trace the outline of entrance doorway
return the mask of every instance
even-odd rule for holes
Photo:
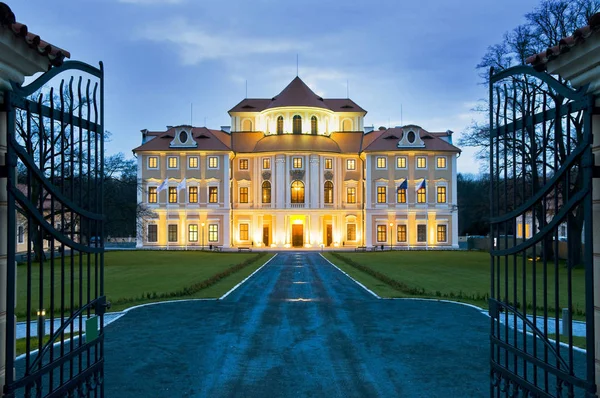
[[[326,246],[331,246],[332,242],[332,226],[331,224],[327,224],[326,229]]]
[[[293,224],[292,227],[292,246],[295,247],[302,247],[303,245],[303,225],[301,224]]]
[[[270,240],[269,227],[268,225],[264,225],[263,228],[263,236],[262,240],[264,245],[268,247],[269,245],[270,247]]]

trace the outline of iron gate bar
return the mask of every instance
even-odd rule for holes
[[[591,116],[594,109],[593,96],[586,94],[587,87],[573,90],[544,72],[538,72],[527,66],[520,66],[495,73],[491,67],[489,80],[490,128],[490,307],[490,374],[491,378],[490,395],[498,397],[532,393],[536,396],[561,396],[565,391],[570,396],[580,392],[590,397],[595,396],[594,363],[594,345],[592,243],[592,216],[591,186],[593,159],[591,151]],[[585,377],[578,377],[575,367],[572,329],[567,334],[567,344],[561,343],[559,315],[561,306],[573,315],[573,283],[572,258],[575,254],[573,240],[578,240],[577,228],[583,228],[585,276],[586,343],[588,348],[585,364]],[[564,222],[570,231],[566,241],[570,252],[566,271],[560,273],[558,229]],[[555,341],[549,341],[549,319],[554,323]],[[504,79],[510,79],[511,88],[494,86]],[[576,227],[574,211],[584,221]],[[529,320],[527,312],[531,306],[533,321]],[[509,331],[509,311],[514,330]],[[522,283],[519,290],[519,265]],[[566,289],[566,296],[562,296],[561,289]],[[520,333],[518,319],[523,326]],[[527,341],[532,335],[531,347]],[[558,278],[567,280],[561,284]],[[520,233],[521,243],[516,238]],[[555,319],[549,318],[551,311]]]
[[[5,92],[8,133],[7,161],[8,195],[8,264],[15,264],[16,236],[15,232],[17,204],[27,223],[26,302],[26,348],[24,374],[17,377],[12,371],[7,373],[5,389],[6,397],[13,397],[20,389],[27,397],[32,393],[52,397],[76,392],[80,396],[103,396],[103,347],[104,343],[103,316],[108,306],[104,293],[103,195],[102,190],[104,167],[103,111],[104,107],[104,74],[102,62],[99,69],[77,61],[68,61],[44,74],[29,85],[22,87],[13,84],[12,91]],[[50,337],[47,343],[39,338],[37,355],[32,360],[31,327],[32,310],[45,308],[44,291],[50,291]],[[37,100],[28,98],[39,90],[53,78],[67,71],[75,71],[87,74],[85,88],[82,87],[83,76],[79,76],[75,95],[72,75],[65,87],[65,77],[60,81],[59,108],[55,102],[54,86],[50,89],[49,106],[43,102],[48,93],[37,95]],[[81,331],[85,314],[88,319],[93,310],[100,320],[98,338],[91,342],[75,337],[74,322],[78,321]],[[14,331],[15,285],[8,283],[7,296],[8,315],[6,348],[8,353],[14,352],[15,335]],[[43,253],[35,266],[39,275],[37,303],[33,301],[32,270],[32,245],[45,252],[44,241],[48,240],[49,260]],[[60,258],[60,297],[55,293],[55,246],[58,242],[62,254]],[[26,186],[25,193],[18,190],[15,170],[19,161],[26,170]],[[15,359],[10,353],[5,360],[7,369],[15,368]],[[15,280],[16,267],[8,267],[8,281]],[[16,135],[17,111],[20,117],[21,136]],[[49,271],[50,288],[46,288],[45,274]],[[67,273],[71,287],[66,298]],[[68,328],[71,334],[69,340],[64,337]],[[55,299],[60,299],[60,308],[55,307]],[[55,328],[54,319],[60,320],[60,326]],[[91,236],[99,237],[94,243],[90,243]],[[100,81],[94,83],[92,91],[92,77]],[[55,165],[59,157],[61,166]],[[84,283],[88,291],[84,295]],[[92,260],[94,269],[92,279]]]

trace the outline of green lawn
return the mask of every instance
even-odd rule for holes
[[[460,251],[393,251],[389,252],[363,253],[345,252],[324,254],[328,259],[382,297],[425,297],[447,299],[471,303],[486,308],[490,289],[490,258],[489,253]],[[584,269],[573,269],[572,273],[573,283],[573,306],[575,319],[583,319],[585,311]],[[561,262],[558,269],[559,291],[559,308],[567,307],[567,270]],[[536,296],[538,309],[543,303],[544,298],[543,289],[544,279],[543,266],[539,263],[536,267]],[[532,311],[533,288],[532,263],[528,261],[526,281],[528,312]],[[554,300],[554,287],[555,275],[554,264],[547,269],[547,300]],[[517,301],[521,306],[523,285],[521,259],[516,266],[517,279]],[[512,284],[508,286],[500,285],[500,291],[504,294],[507,287],[509,301],[514,302],[514,288]],[[349,260],[365,270],[357,269],[336,256]],[[513,276],[514,268],[511,262],[508,267],[509,275]],[[502,263],[502,281],[506,269]],[[367,274],[376,272],[378,276]]]
[[[273,254],[241,253],[226,253],[191,251],[120,251],[105,253],[105,295],[113,304],[111,311],[118,311],[133,305],[164,300],[191,298],[216,298],[222,295],[267,261]],[[70,257],[65,258],[65,268],[64,277],[67,288],[64,299],[66,308],[78,307],[81,286],[82,301],[86,302],[88,282],[87,257],[82,257],[82,283],[79,282],[80,258],[75,255],[72,268]],[[27,311],[27,265],[19,265],[17,269],[17,313],[22,321]],[[39,306],[40,268],[38,264],[33,264],[31,268],[31,288],[32,298],[31,311],[35,312]],[[51,265],[46,263],[43,268],[43,279],[44,301],[42,305],[49,314],[50,305]],[[61,260],[56,258],[54,268],[54,308],[60,308]],[[89,279],[93,295],[95,290],[93,260]],[[241,268],[242,263],[254,260],[252,263]],[[71,290],[75,295],[71,299]],[[71,284],[71,274],[74,280]]]

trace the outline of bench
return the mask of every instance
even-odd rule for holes
[[[250,252],[253,250],[249,247],[238,247],[238,252],[246,251]]]
[[[221,246],[213,246],[213,251],[216,251],[221,252],[223,247]]]
[[[365,251],[367,250],[366,246],[359,246],[355,248],[355,251]]]

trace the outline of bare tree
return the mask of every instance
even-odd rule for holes
[[[555,45],[563,38],[569,36],[578,28],[586,25],[589,17],[600,10],[600,0],[543,0],[539,7],[526,15],[526,22],[505,34],[502,43],[490,46],[477,67],[481,71],[482,83],[489,84],[489,71],[491,66],[497,71],[525,64],[528,57]],[[583,112],[574,112],[567,115],[557,116],[545,126],[528,125],[522,128],[520,139],[516,135],[499,140],[499,147],[494,150],[509,152],[508,160],[499,162],[500,171],[508,169],[521,180],[530,184],[530,191],[521,185],[518,191],[510,193],[521,203],[534,192],[566,162],[570,150],[583,140]],[[501,124],[511,123],[519,118],[523,120],[545,110],[557,109],[568,103],[567,99],[540,80],[526,75],[503,82],[503,87],[497,87],[494,95],[497,108],[491,109],[487,100],[480,101],[476,110],[485,114],[492,113],[492,117]],[[582,187],[583,175],[579,166],[575,165],[571,169],[566,183],[560,184],[558,192],[533,208],[539,228],[547,224],[547,203],[558,203],[570,197]],[[490,127],[488,123],[473,122],[459,141],[459,145],[481,148],[476,155],[482,160],[489,161]],[[581,242],[580,237],[583,226],[583,207],[579,206],[568,215],[569,241],[572,265],[581,263]],[[552,244],[545,244],[545,254],[552,257]],[[510,104],[508,113],[498,106],[501,102]],[[556,77],[562,84],[569,85],[560,77]],[[512,159],[523,160],[514,165]],[[507,187],[508,181],[501,181]],[[512,189],[517,189],[513,183]]]

